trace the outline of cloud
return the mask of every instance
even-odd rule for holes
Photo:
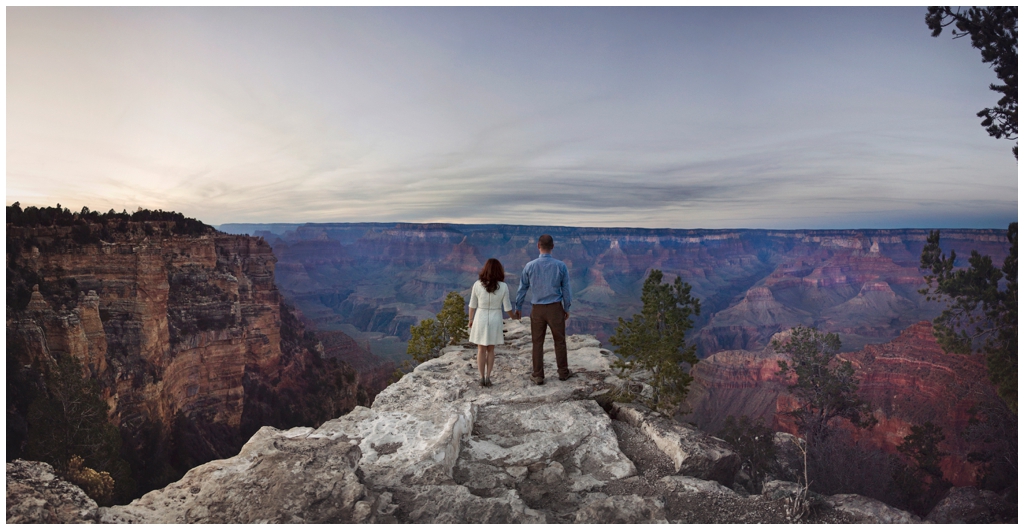
[[[568,9],[10,9],[8,13],[8,203],[86,205],[94,209],[147,207],[178,210],[208,222],[441,221],[667,227],[758,227],[923,226],[1002,226],[1016,216],[1017,168],[1006,144],[988,138],[973,115],[993,98],[986,90],[992,76],[968,45],[929,38],[922,10]]]

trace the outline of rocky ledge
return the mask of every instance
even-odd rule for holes
[[[497,348],[493,387],[479,387],[474,346],[452,346],[379,394],[371,408],[360,407],[317,428],[295,428],[285,431],[264,427],[232,458],[210,462],[192,469],[180,480],[124,506],[98,508],[83,495],[54,494],[52,471],[21,461],[7,464],[8,523],[16,513],[22,522],[52,522],[48,519],[33,520],[32,514],[59,514],[62,521],[137,523],[377,522],[382,523],[649,523],[785,523],[790,483],[777,484],[762,496],[731,489],[740,460],[724,442],[636,405],[610,402],[606,396],[619,381],[609,366],[615,357],[591,336],[569,336],[569,360],[575,375],[564,382],[552,377],[540,387],[529,382],[529,322],[506,322],[506,345]],[[865,497],[846,495],[820,499],[806,522],[915,522],[917,518]],[[549,340],[546,373],[556,374]],[[33,471],[46,474],[47,482],[30,477]]]

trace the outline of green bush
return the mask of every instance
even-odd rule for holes
[[[619,325],[609,342],[618,347],[617,353],[622,357],[613,366],[629,379],[640,370],[648,371],[653,375],[649,382],[653,389],[653,397],[646,402],[651,408],[663,410],[671,414],[686,395],[692,378],[682,364],[694,365],[698,362],[695,346],[685,347],[685,332],[693,327],[691,316],[700,314],[700,301],[690,295],[691,286],[677,277],[673,284],[662,284],[663,273],[653,269],[643,285],[642,297],[643,307],[640,313],[634,315],[629,322],[619,317]]]
[[[439,356],[440,352],[445,346],[458,344],[468,338],[468,319],[465,308],[465,299],[456,292],[452,291],[447,294],[440,312],[436,314],[437,319],[426,319],[410,328],[411,335],[407,348],[407,352],[416,363],[422,363]]]

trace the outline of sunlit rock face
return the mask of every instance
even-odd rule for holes
[[[941,448],[950,454],[941,463],[945,478],[959,486],[974,484],[976,466],[968,461],[968,454],[982,448],[978,441],[970,442],[964,432],[971,416],[970,409],[976,406],[1002,407],[1001,402],[988,378],[983,358],[944,353],[934,338],[930,322],[920,322],[908,328],[892,341],[841,354],[840,358],[851,362],[859,381],[859,396],[870,404],[879,424],[870,430],[853,429],[849,424],[843,426],[875,447],[892,453],[910,432],[910,427],[930,421],[943,429],[946,439]],[[703,360],[693,369],[694,383],[685,405],[686,418],[712,434],[721,429],[727,416],[746,416],[763,421],[777,430],[796,433],[796,427],[787,413],[798,405],[786,388],[787,382],[780,378],[778,362],[787,358],[768,348],[761,351],[723,351]],[[885,292],[883,287],[873,292]]]
[[[942,306],[927,301],[916,291],[925,286],[919,263],[928,230],[688,230],[432,224],[358,223],[350,224],[266,225],[223,225],[228,232],[261,234],[270,241],[279,259],[278,284],[311,320],[330,325],[347,324],[365,332],[379,332],[408,340],[409,326],[424,318],[433,318],[447,292],[455,290],[467,297],[483,262],[492,256],[503,262],[513,297],[523,265],[537,256],[536,239],[545,232],[555,237],[554,256],[566,262],[575,296],[568,332],[592,334],[604,342],[614,331],[620,317],[626,318],[639,311],[642,283],[650,269],[662,269],[668,282],[678,277],[693,286],[692,294],[701,300],[701,313],[690,336],[701,356],[732,349],[761,350],[774,334],[794,325],[811,325],[840,334],[847,352],[890,340],[912,324],[938,316]],[[973,248],[1000,263],[1009,251],[1004,230],[943,230],[943,248],[967,257]]]
[[[28,281],[42,284],[49,296],[34,291],[27,306],[8,314],[8,352],[22,366],[50,363],[56,355],[71,354],[82,362],[86,376],[96,379],[110,408],[110,421],[120,427],[127,444],[138,444],[137,452],[153,451],[140,434],[146,429],[167,440],[174,435],[196,462],[233,455],[249,435],[276,415],[284,392],[306,392],[317,353],[297,344],[304,332],[296,321],[282,318],[281,299],[274,278],[276,260],[269,245],[259,238],[224,234],[211,230],[201,235],[173,235],[167,222],[147,222],[146,232],[138,222],[125,232],[115,232],[99,243],[77,244],[69,235],[70,227],[7,227],[9,286]],[[338,406],[347,411],[356,406],[356,374],[352,371],[351,391]],[[282,341],[282,328],[298,338]]]

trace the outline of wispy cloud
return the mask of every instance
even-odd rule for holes
[[[929,37],[922,8],[908,9],[238,9],[8,9],[7,203],[85,205],[95,209],[148,207],[179,210],[208,222],[439,221],[669,227],[1001,226],[1016,218],[1017,169],[1008,144],[987,138],[973,114],[993,100],[987,86],[993,75],[966,43]]]

